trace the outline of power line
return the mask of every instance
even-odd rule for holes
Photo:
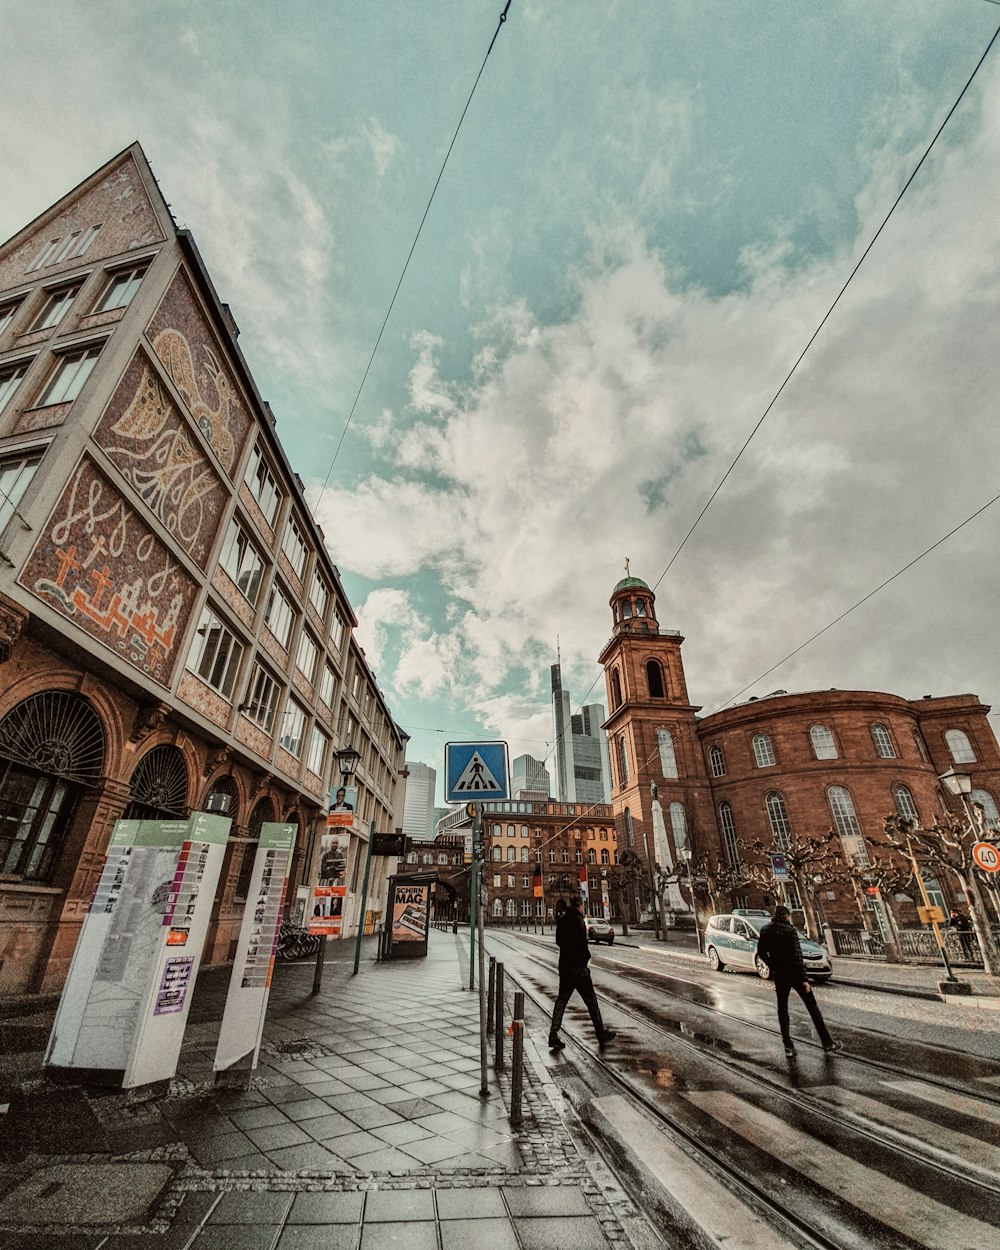
[[[900,191],[885,217],[834,299],[735,457],[712,492],[652,588],[655,591],[683,549],[780,397],[812,345],[816,340],[856,274],[868,256],[903,197],[911,185],[961,101],[1000,34],[999,26],[984,50],[971,74]]]
[[[377,352],[426,220],[467,112],[500,32],[506,20],[512,0],[507,0],[495,31],[453,134],[422,216],[398,281],[365,369],[346,422],[341,434],[322,488],[328,485]]]

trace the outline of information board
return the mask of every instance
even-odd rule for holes
[[[232,1069],[251,1070],[256,1067],[287,893],[289,875],[296,834],[296,825],[267,821],[262,825],[255,855],[213,1067],[218,1072]]]
[[[178,821],[119,821],[115,825],[104,866],[83,925],[60,1002],[45,1059],[47,1067],[105,1072],[126,1088],[171,1078],[175,1073],[193,988],[207,931],[230,824],[227,817],[201,812]]]

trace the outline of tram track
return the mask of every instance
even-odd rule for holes
[[[648,1006],[629,1001],[612,986],[602,985],[602,996],[625,1018],[703,1063],[723,1070],[727,1082],[744,1081],[771,1102],[775,1101],[795,1112],[799,1119],[822,1120],[837,1134],[850,1134],[867,1142],[873,1150],[907,1160],[917,1169],[930,1169],[948,1187],[968,1186],[967,1194],[978,1194],[984,1207],[991,1204],[1000,1211],[1000,1175],[898,1131],[782,1085],[743,1063],[722,1056],[658,1022]],[[847,1199],[837,1199],[847,1215],[834,1235],[765,1188],[650,1095],[638,1082],[584,1041],[566,1033],[574,1048],[587,1058],[611,1085],[621,1090],[692,1157],[702,1162],[737,1198],[762,1215],[789,1238],[809,1247],[839,1250],[865,1244],[856,1231],[858,1215]],[[956,1086],[929,1080],[924,1074],[851,1055],[844,1058],[888,1073],[953,1090]],[[554,960],[501,936],[501,943],[550,976],[558,971]],[[539,985],[524,985],[525,978],[515,976],[538,1011],[547,1016],[552,1004]],[[719,1015],[774,1036],[775,1031],[729,1012],[718,1011]],[[617,968],[611,975],[627,982],[649,985],[650,981]],[[689,1005],[713,1012],[712,1006],[684,1000]],[[654,982],[665,974],[651,973]]]

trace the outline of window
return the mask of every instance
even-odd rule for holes
[[[596,864],[596,850],[593,848],[589,848],[587,851],[587,864]]]
[[[271,591],[265,615],[265,622],[273,635],[282,647],[287,650],[295,618],[294,611],[286,598],[278,588],[274,587]]]
[[[622,702],[622,692],[619,672],[617,668],[612,670],[611,691],[612,710],[615,710],[621,706]]]
[[[279,745],[290,754],[297,758],[301,758],[304,742],[304,735],[306,720],[306,711],[294,700],[290,699],[286,710],[283,715]]]
[[[264,563],[247,535],[236,520],[231,520],[220,555],[219,563],[251,605],[256,604],[264,569]]]
[[[314,680],[319,654],[318,646],[308,631],[303,630],[299,642],[297,661],[297,667],[311,684]]]
[[[307,768],[315,774],[322,775],[327,756],[330,740],[318,727],[314,726],[311,732],[306,762]]]
[[[781,851],[787,850],[790,844],[792,830],[783,796],[777,792],[772,792],[766,795],[765,803],[774,846]]]
[[[515,826],[512,824],[507,824],[506,829],[506,835],[511,838],[515,837]]]
[[[646,617],[646,605],[645,600],[641,598],[637,598],[635,602],[636,617]]]
[[[329,707],[333,707],[336,677],[333,669],[328,665],[324,665],[320,683],[319,694],[320,700]]]
[[[346,630],[346,625],[342,616],[338,609],[334,615],[330,630],[330,645],[333,650],[339,651],[342,645]]]
[[[22,298],[1,302],[0,305],[0,333],[3,333],[14,318],[22,302]]]
[[[310,584],[309,597],[310,601],[321,618],[325,619],[330,597],[330,590],[325,580],[318,572],[314,571]]]
[[[928,763],[930,762],[922,736],[918,728],[913,728],[912,732],[915,746],[917,750],[918,755],[923,762]]]
[[[221,621],[209,607],[204,607],[186,666],[207,684],[228,699],[231,695],[244,649],[243,645]]]
[[[898,783],[892,790],[893,798],[896,810],[900,818],[912,822],[915,826],[919,826],[919,818],[912,795],[907,786]]]
[[[509,846],[507,849],[506,860],[511,863],[516,862],[517,854],[517,849],[513,846]]]
[[[648,660],[645,666],[648,689],[651,698],[665,698],[665,692],[662,668],[656,660]]]
[[[32,264],[28,266],[28,272],[69,259],[74,259],[83,256],[89,249],[100,229],[100,224],[83,230],[75,231],[47,243]]]
[[[282,542],[282,550],[297,576],[301,581],[305,566],[307,551],[305,541],[297,524],[293,519],[288,521]]]
[[[574,855],[575,863],[579,865],[583,863],[583,852],[581,848],[577,848]]]
[[[570,853],[568,848],[562,848],[561,853],[561,859],[563,863],[569,863],[570,859]]]
[[[514,874],[508,874],[506,879],[507,881],[507,887],[511,889],[515,888],[516,878]]]
[[[625,808],[623,814],[623,818],[626,848],[632,848],[634,844],[634,834],[633,823],[631,813],[629,808]]]
[[[753,736],[752,744],[756,767],[767,767],[775,765],[776,761],[771,740],[768,735],[760,733]]]
[[[680,854],[684,852],[687,847],[687,821],[685,807],[680,802],[672,802],[669,806],[669,814],[675,849]]]
[[[42,458],[42,451],[32,451],[16,454],[0,459],[0,532],[1,534],[15,513],[27,489]]]
[[[627,599],[621,601],[621,615],[623,620],[631,619],[632,614],[631,605],[631,601]]]
[[[242,712],[265,732],[271,733],[281,689],[278,682],[260,664],[256,664],[252,673],[248,691],[247,701],[241,708]]]
[[[522,917],[527,917],[531,915],[531,900],[527,899],[521,899],[521,913]]]
[[[657,732],[657,738],[662,774],[664,778],[678,778],[678,770],[672,736],[669,731],[662,729]]]
[[[422,857],[422,863],[425,865],[431,865],[433,862],[433,855],[430,853],[424,853]]]
[[[817,760],[834,759],[838,757],[838,753],[831,729],[824,725],[813,725],[810,730],[810,736],[815,757]]]
[[[608,865],[610,862],[609,852],[607,848],[602,848],[600,852],[600,861],[602,865]]]
[[[709,759],[711,771],[714,777],[721,777],[726,775],[725,761],[722,750],[718,746],[713,746],[709,752]]]
[[[54,328],[62,321],[80,290],[82,283],[75,283],[70,285],[51,291],[46,302],[30,328],[33,331]]]
[[[109,283],[94,310],[100,312],[127,307],[131,302],[149,266],[148,261],[134,268],[120,270],[111,274]]]
[[[834,786],[828,790],[828,801],[836,830],[844,846],[845,852],[857,864],[866,866],[869,862],[869,858],[851,796],[846,787]]]
[[[93,369],[103,344],[99,344],[61,355],[56,369],[38,401],[38,407],[72,401],[78,396]]]
[[[244,480],[269,525],[273,525],[280,501],[280,494],[274,477],[258,445],[253,449],[247,467]]]
[[[556,862],[556,850],[551,848],[548,852],[548,860],[550,864]]]
[[[523,889],[528,889],[531,883],[531,878],[527,875],[523,875],[521,880]]]
[[[502,857],[502,852],[500,846],[493,846],[491,850],[491,858],[495,861],[500,861]]]
[[[740,866],[740,859],[734,820],[731,805],[727,802],[723,802],[719,808],[719,816],[723,837],[724,848],[728,862],[734,868]]]
[[[896,753],[889,733],[885,726],[879,723],[872,723],[869,728],[878,758],[895,758]]]
[[[0,410],[1,412],[17,390],[30,365],[30,361],[18,361],[0,368]]]
[[[523,864],[529,862],[529,848],[526,846],[522,846],[520,849],[520,860]]]
[[[957,729],[950,729],[945,734],[945,740],[952,759],[954,763],[969,763],[976,762],[977,758],[966,733]]]
[[[621,735],[618,741],[619,767],[620,773],[620,784],[623,788],[628,782],[629,778],[627,747],[625,735]]]
[[[984,789],[974,789],[970,792],[969,799],[970,804],[982,806],[984,824],[989,829],[996,831],[1000,826],[1000,812],[992,795]]]

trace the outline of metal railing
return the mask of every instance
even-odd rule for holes
[[[833,929],[834,953],[839,956],[862,958],[885,959],[884,943],[882,937],[866,930],[852,929]]]

